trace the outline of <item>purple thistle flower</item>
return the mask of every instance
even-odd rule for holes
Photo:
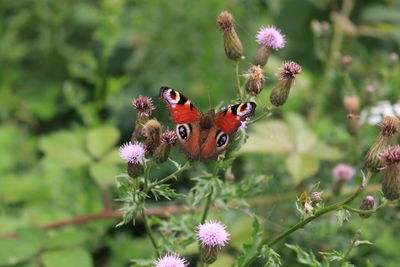
[[[346,181],[351,180],[354,176],[356,172],[356,171],[354,168],[347,164],[342,163],[340,164],[339,164],[333,169],[332,174],[333,176],[336,181]]]
[[[256,36],[256,40],[260,45],[276,50],[280,49],[284,47],[286,42],[284,37],[281,33],[279,29],[278,30],[275,26],[272,26],[268,27],[261,27]]]
[[[282,80],[295,79],[295,76],[300,73],[301,73],[302,69],[300,65],[293,61],[286,61],[288,62],[284,62],[283,66],[280,69],[281,73],[278,74],[278,75],[281,81]]]
[[[242,130],[245,130],[247,128],[247,124],[250,120],[250,118],[246,118],[245,120],[240,121],[241,125],[238,127]]]
[[[225,230],[226,226],[221,223],[212,221],[208,221],[203,224],[200,224],[196,233],[196,235],[198,239],[204,247],[222,247],[226,245],[229,240],[229,238],[230,234]]]
[[[177,254],[173,254],[168,253],[162,257],[153,262],[157,265],[154,267],[185,267],[187,266],[187,262],[186,259],[182,258],[180,258]]]
[[[120,157],[126,161],[127,162],[136,164],[140,162],[144,156],[145,154],[145,149],[142,143],[136,142],[133,145],[131,142],[127,142],[121,146],[119,150],[120,154]]]

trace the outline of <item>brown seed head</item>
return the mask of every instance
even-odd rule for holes
[[[246,84],[246,89],[250,96],[256,96],[263,89],[265,78],[263,69],[258,65],[253,65],[250,69],[248,73],[246,75],[247,79]]]
[[[396,117],[392,116],[385,116],[383,121],[380,126],[381,136],[391,137],[398,132],[399,121]]]
[[[233,17],[228,11],[224,11],[220,13],[217,18],[217,24],[220,30],[225,32],[230,31],[234,28],[235,24]]]
[[[147,121],[143,127],[142,131],[142,135],[146,138],[145,142],[147,155],[148,154],[152,155],[157,147],[160,145],[161,139],[162,126],[161,125],[156,119],[152,119],[152,120]]]

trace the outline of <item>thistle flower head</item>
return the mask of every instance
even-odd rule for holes
[[[199,225],[197,230],[196,235],[198,239],[204,247],[222,247],[226,245],[229,240],[229,238],[230,234],[225,230],[226,226],[218,222],[214,221],[209,221]]]
[[[347,114],[357,114],[359,111],[360,107],[359,100],[358,96],[345,96],[343,99],[343,103],[346,110]]]
[[[155,108],[150,97],[140,95],[140,96],[132,100],[132,105],[134,108],[134,109],[138,111],[138,115],[140,116],[144,116],[148,117],[150,115],[151,111],[155,109]]]
[[[363,199],[360,206],[360,210],[366,210],[364,211],[372,210],[374,207],[375,201],[373,196],[369,195],[368,195],[363,198]],[[371,216],[370,214],[360,214],[360,217],[365,218],[367,218]]]
[[[346,55],[341,58],[341,62],[343,67],[349,67],[351,65],[352,61],[352,57],[347,55]]]
[[[281,73],[280,72],[278,76],[279,76],[281,80],[285,80],[294,79],[297,74],[301,73],[302,69],[300,65],[293,61],[286,61],[280,69]]]
[[[399,60],[399,55],[397,53],[393,52],[391,54],[390,52],[389,58],[392,64],[394,64],[398,62]]]
[[[354,168],[347,164],[342,163],[340,164],[339,164],[333,169],[332,174],[335,180],[338,181],[346,181],[351,180],[354,176],[356,172]]]
[[[177,140],[177,136],[175,132],[173,131],[167,131],[162,134],[161,141],[162,143],[167,144],[171,146],[173,146],[175,145]]]
[[[261,27],[256,36],[256,40],[260,45],[276,50],[283,48],[285,45],[285,40],[284,35],[282,35],[281,31],[274,26],[269,26],[271,27]]]
[[[392,116],[385,116],[383,121],[380,126],[380,131],[382,136],[391,137],[398,132],[399,121],[396,117]]]
[[[398,145],[396,146],[391,146],[387,148],[382,152],[377,156],[382,160],[388,165],[400,163],[400,146]]]
[[[260,93],[264,86],[265,77],[264,76],[264,72],[262,68],[258,65],[254,65],[250,68],[249,72],[245,75],[247,79],[246,84],[246,89],[249,95],[254,96],[255,96]]]
[[[131,163],[137,164],[141,161],[145,154],[145,149],[142,143],[136,142],[133,143],[129,142],[122,145],[119,150],[121,158],[125,160],[126,162]]]
[[[322,195],[322,193],[320,192],[313,192],[311,196],[311,201],[313,205],[315,205],[319,203],[323,200]]]
[[[162,257],[161,257],[154,262],[156,265],[156,267],[185,267],[187,266],[187,262],[186,259],[182,258],[180,258],[177,254],[173,254],[167,253],[167,254]]]
[[[220,13],[217,18],[217,24],[220,30],[225,32],[230,31],[234,28],[235,24],[233,17],[228,11],[224,11]]]

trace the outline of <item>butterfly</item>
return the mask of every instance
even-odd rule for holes
[[[198,108],[194,106],[190,100],[183,95],[173,89],[166,87],[160,87],[160,97],[167,105],[171,119],[176,125],[176,130],[177,139],[180,145],[180,151],[184,153],[190,158],[194,160],[207,161],[214,160],[227,148],[229,143],[233,140],[234,135],[244,119],[255,114],[256,104],[253,102],[246,102],[230,106],[217,113],[213,109],[203,114]]]

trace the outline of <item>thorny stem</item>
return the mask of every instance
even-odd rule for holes
[[[314,214],[301,221],[300,221],[293,226],[287,230],[280,234],[272,240],[267,243],[265,239],[259,244],[258,249],[261,249],[265,242],[270,247],[288,236],[292,233],[301,228],[310,222],[319,217],[332,211],[338,210],[343,208],[347,204],[356,198],[364,189],[368,183],[373,173],[368,172],[365,181],[359,187],[355,193],[346,199],[321,209]],[[247,262],[245,266],[248,266],[257,259],[257,255],[255,255]]]
[[[355,243],[359,237],[360,236],[362,227],[364,222],[364,218],[361,218],[361,221],[359,226],[355,233],[350,246],[347,251],[343,257],[341,261],[341,264],[343,264],[346,260],[353,248],[355,244]]]
[[[239,61],[235,61],[234,64],[234,68],[236,80],[236,83],[239,95],[240,100],[244,99],[243,98],[240,82],[239,71]]]
[[[160,256],[157,243],[156,242],[153,232],[149,224],[147,216],[145,212],[144,208],[142,208],[142,214],[143,222],[145,226],[147,232],[149,236],[153,246],[157,255],[157,257],[161,257]]]

